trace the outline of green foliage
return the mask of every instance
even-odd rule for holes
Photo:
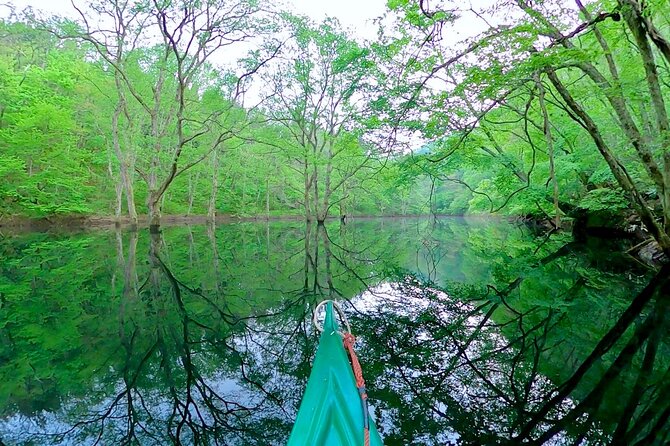
[[[329,214],[401,215],[434,212],[452,214],[499,212],[543,218],[576,208],[623,211],[631,205],[583,126],[572,118],[543,71],[550,66],[602,129],[607,143],[652,206],[662,190],[650,178],[609,107],[608,88],[596,88],[577,68],[588,63],[604,72],[608,67],[603,50],[590,29],[580,35],[578,44],[533,48],[551,31],[550,20],[560,21],[565,9],[549,1],[518,17],[509,17],[510,24],[461,43],[470,49],[452,61],[454,48],[439,38],[458,17],[449,0],[430,5],[400,0],[388,1],[390,26],[374,42],[358,43],[332,17],[315,24],[307,18],[284,13],[266,27],[292,35],[277,59],[269,58],[274,44],[270,38],[239,62],[239,67],[249,71],[268,56],[261,94],[267,101],[254,111],[241,108],[233,99],[238,80],[235,70],[204,64],[185,93],[188,106],[183,132],[195,138],[185,145],[179,166],[190,166],[173,181],[162,200],[164,214],[206,214],[213,207],[220,213],[244,216],[305,214],[305,185],[314,177],[307,201],[326,196],[326,173],[330,172]],[[127,88],[128,109],[120,114],[120,154],[115,152],[111,118],[119,99],[112,68],[86,43],[59,39],[28,22],[13,19],[0,22],[0,174],[0,214],[32,217],[126,213],[126,191],[121,188],[121,167],[127,167],[138,212],[145,213],[150,190],[143,177],[154,162],[163,167],[171,164],[176,131],[172,101],[163,100],[156,110],[166,120],[159,137],[153,137],[149,118]],[[645,73],[620,26],[609,19],[598,23],[598,29],[611,46],[613,61],[620,67],[617,87],[649,140],[655,140],[648,89],[640,81]],[[141,45],[126,53],[123,67],[138,96],[150,102],[160,72],[174,73],[178,64],[174,57],[162,58],[160,46]],[[538,97],[537,78],[544,84],[555,152],[550,160]],[[62,35],[83,31],[77,23],[55,20],[50,21]],[[172,76],[166,76],[163,87],[167,98],[178,88]],[[208,151],[220,133],[230,133],[214,154]],[[558,186],[559,211],[553,209],[552,174]],[[410,142],[400,150],[391,141],[398,133]],[[661,91],[667,96],[667,79],[662,71]],[[608,10],[609,6],[596,2],[588,8]],[[662,156],[662,145],[656,143],[654,156]],[[195,122],[208,122],[204,134]],[[335,108],[320,107],[329,99]],[[155,155],[157,144],[165,148]]]
[[[563,248],[568,238],[534,238],[523,229],[502,221],[454,218],[436,219],[355,219],[345,225],[327,224],[326,228],[295,222],[246,223],[204,227],[167,227],[155,239],[147,232],[103,232],[70,235],[30,234],[0,239],[0,430],[4,441],[42,444],[49,435],[68,430],[63,439],[82,444],[102,433],[105,444],[117,444],[136,422],[138,443],[169,442],[168,434],[198,429],[198,416],[178,428],[165,407],[183,404],[192,396],[191,407],[206,417],[217,413],[219,396],[231,407],[244,406],[243,415],[207,423],[201,438],[232,433],[244,444],[268,444],[267,439],[254,436],[273,430],[272,446],[284,444],[303,391],[316,338],[312,330],[309,310],[318,301],[335,295],[356,305],[350,316],[372,401],[384,410],[375,415],[394,428],[383,433],[389,441],[420,442],[428,433],[456,427],[465,435],[475,436],[470,423],[485,424],[519,416],[518,406],[492,403],[481,378],[472,375],[467,386],[489,402],[484,406],[469,404],[462,386],[446,385],[439,379],[456,342],[466,339],[483,314],[472,310],[482,304],[500,303],[486,332],[476,338],[478,345],[512,341],[524,332],[539,336],[526,339],[530,346],[548,336],[543,356],[526,358],[520,371],[537,367],[545,384],[564,382],[579,359],[585,357],[627,305],[641,278],[620,270],[613,252],[576,247],[542,264],[542,260]],[[492,366],[484,369],[486,379],[513,363],[513,353],[491,345]],[[433,419],[430,407],[450,407],[448,420]],[[520,284],[509,293],[505,306],[494,290],[503,291],[520,278]],[[545,332],[535,331],[547,314],[555,315]],[[608,398],[606,405],[615,415],[623,403]],[[33,428],[26,430],[7,420],[30,420]],[[498,379],[500,388],[511,396],[516,388]],[[398,371],[413,370],[411,383],[398,377]],[[508,323],[515,316],[507,307],[525,315],[519,323]],[[470,368],[463,366],[448,375],[454,379]],[[522,389],[525,377],[519,375],[512,384]],[[93,421],[112,407],[103,424]],[[586,381],[577,392],[586,392],[593,383]],[[625,380],[614,388],[631,388]],[[403,413],[415,414],[408,422]]]
[[[99,144],[79,121],[80,115],[84,110],[76,106],[78,100],[84,102],[79,85],[92,72],[90,64],[83,61],[81,55],[64,50],[48,53],[44,58],[13,64],[14,55],[0,54],[0,70],[4,75],[0,90],[0,99],[4,104],[0,122],[0,146],[4,147],[2,155],[3,178],[9,179],[0,186],[0,212],[22,214],[30,216],[44,216],[58,214],[92,213],[88,203],[94,197],[94,189],[90,184],[95,178],[95,174],[89,169],[95,165]],[[20,24],[2,24],[6,40],[10,40],[18,32],[25,32],[25,27]],[[21,52],[31,45],[40,45],[46,37],[33,34],[34,40],[26,39],[14,50]]]
[[[624,210],[628,209],[630,205],[629,200],[619,190],[602,188],[589,191],[579,202],[579,207],[593,211],[606,211],[613,214],[617,214]]]
[[[117,99],[112,69],[97,59],[89,46],[68,41],[57,42],[54,37],[25,23],[5,21],[1,23],[3,48],[0,52],[0,134],[1,153],[0,214],[33,217],[81,214],[111,215],[118,207],[125,214],[125,190],[120,192],[120,162],[128,163],[138,212],[146,213],[147,187],[132,166],[145,170],[155,143],[169,144],[174,125],[170,124],[164,129],[168,135],[159,141],[149,135],[150,122],[143,118],[138,104],[128,100],[128,113],[135,118],[131,121],[122,113],[120,117],[122,162],[114,151],[111,119]],[[231,107],[228,93],[236,81],[228,75],[221,77],[218,68],[208,66],[195,80],[187,101],[197,105],[186,118],[197,120],[220,115],[220,120],[211,123],[211,131],[189,144],[182,157],[184,165],[197,161],[213,141],[215,130],[236,128],[236,137],[228,139],[219,147],[216,162],[212,155],[175,179],[164,197],[163,212],[169,214],[206,214],[215,191],[217,212],[244,216],[301,214],[303,178],[293,159],[304,156],[287,129],[267,123],[267,116],[260,113],[249,116],[239,107]],[[346,177],[346,183],[332,194],[333,212],[373,214],[421,212],[424,208],[399,205],[397,197],[408,193],[394,190],[394,175],[378,174],[388,165],[385,160],[367,159],[369,147],[363,149],[360,130],[346,128],[334,140],[332,183],[336,184]],[[352,82],[342,93],[345,101],[360,90],[360,73],[373,68],[369,50],[347,37],[334,21],[327,21],[314,28],[299,18],[292,18],[298,31],[298,42],[306,47],[318,41],[318,55],[344,78],[351,78]],[[159,68],[157,47],[141,47],[128,54],[124,67],[138,94],[149,101]],[[312,60],[296,60],[297,81],[315,67]],[[325,160],[310,155],[309,160],[325,170]],[[158,163],[170,163],[170,151],[165,151],[159,157]],[[74,33],[78,29],[62,22],[60,31]],[[164,102],[159,113],[169,113],[172,104]],[[187,134],[198,131],[188,121],[184,128]],[[163,88],[174,90],[173,80],[167,79]]]

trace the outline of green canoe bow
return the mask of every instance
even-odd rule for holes
[[[343,346],[343,342],[333,310],[333,303],[328,301],[323,329],[309,379],[287,446],[364,446],[364,411],[348,356]],[[370,418],[370,446],[379,446],[383,444],[373,421]]]

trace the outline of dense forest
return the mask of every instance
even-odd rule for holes
[[[74,0],[58,14],[0,4],[0,444],[184,444],[283,445],[290,434],[319,344],[314,306],[325,300],[338,301],[350,320],[365,382],[353,396],[371,404],[361,423],[374,422],[387,445],[666,445],[670,437],[670,0],[389,0],[374,22],[375,38],[365,38],[333,17],[317,20],[261,0]]]
[[[324,221],[329,216],[500,213],[544,219],[559,228],[565,218],[621,228],[647,231],[667,254],[670,249],[670,122],[668,110],[670,51],[668,9],[665,1],[528,2],[524,0],[494,2],[480,9],[462,7],[459,2],[389,1],[375,41],[359,41],[333,17],[319,23],[251,1],[181,1],[154,2],[118,0],[74,3],[78,19],[43,15],[37,11],[9,9],[0,26],[0,213],[1,217],[110,216],[135,223],[142,214],[157,228],[162,215],[304,216],[308,220]],[[470,32],[458,39],[452,29],[465,22]]]

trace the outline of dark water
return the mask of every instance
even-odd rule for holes
[[[99,232],[64,235],[34,234],[4,237],[0,243],[0,444],[167,444],[284,445],[309,374],[317,338],[309,317],[314,304],[326,298],[340,299],[359,338],[357,345],[378,426],[387,445],[504,444],[665,444],[669,433],[670,387],[667,311],[667,280],[659,276],[639,295],[654,274],[631,268],[631,261],[601,247],[575,244],[567,236],[535,237],[523,228],[501,221],[446,219],[438,220],[361,220],[322,227],[282,222],[165,228],[161,236],[129,232]]]

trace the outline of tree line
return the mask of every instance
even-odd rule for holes
[[[573,217],[581,211],[604,214],[604,218],[615,219],[628,212],[634,215],[667,255],[670,248],[670,149],[668,111],[670,48],[668,33],[667,2],[640,2],[636,0],[584,2],[530,2],[523,0],[497,1],[490,7],[475,8],[450,1],[435,2],[398,0],[389,5],[402,19],[396,33],[412,43],[403,54],[402,74],[395,76],[398,95],[392,112],[384,115],[389,128],[421,133],[434,142],[434,147],[418,164],[439,179],[465,185],[473,195],[469,208],[492,211],[506,208],[514,213],[529,212],[552,220],[555,227],[560,227],[563,216]],[[451,24],[460,16],[480,24],[482,31],[455,44],[447,37]]]
[[[368,49],[351,38],[333,18],[316,25],[305,18],[284,14],[271,16],[253,1],[233,5],[226,1],[149,4],[145,2],[102,1],[78,8],[79,20],[37,16],[29,11],[13,15],[2,23],[2,76],[0,127],[3,184],[0,189],[3,216],[110,215],[138,224],[138,215],[148,214],[150,226],[159,227],[161,214],[205,214],[213,220],[218,213],[246,216],[303,215],[309,220],[323,221],[330,215],[424,213],[420,188],[396,187],[395,175],[381,174],[390,155],[363,140],[362,92],[370,83],[376,67]],[[255,48],[227,69],[215,64],[232,47],[249,43]],[[260,96],[260,105],[244,105],[245,94]],[[259,91],[251,81],[270,87]]]
[[[588,3],[500,1],[481,9],[446,0],[439,2],[396,0],[389,3],[376,41],[359,42],[333,18],[318,23],[248,1],[145,1],[113,0],[78,5],[79,19],[40,16],[29,11],[15,12],[1,23],[0,141],[2,148],[0,203],[3,215],[41,216],[83,214],[124,216],[135,223],[142,213],[157,228],[162,214],[300,215],[320,222],[333,215],[500,212],[550,219],[555,227],[582,211],[604,214],[607,219],[633,212],[666,254],[670,248],[668,73],[670,53],[663,2],[601,1]],[[482,30],[460,40],[449,33],[468,19]]]

